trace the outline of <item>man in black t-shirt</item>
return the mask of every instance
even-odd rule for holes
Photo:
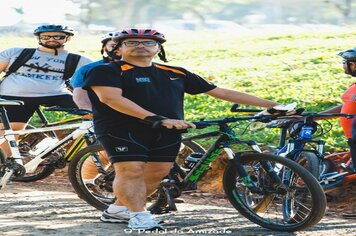
[[[123,60],[105,65],[100,65],[89,71],[83,88],[88,90],[88,94],[93,106],[93,111],[95,131],[99,140],[106,150],[115,169],[116,176],[113,185],[114,193],[117,198],[116,202],[103,212],[101,220],[105,222],[128,222],[129,228],[148,230],[163,228],[152,217],[150,212],[146,211],[146,196],[154,191],[158,186],[162,178],[169,173],[180,147],[181,134],[177,131],[195,127],[193,124],[184,120],[183,107],[184,93],[195,94],[205,93],[214,97],[235,103],[268,107],[276,106],[278,103],[228,89],[220,88],[197,75],[182,68],[158,64],[151,61],[157,53],[161,60],[166,61],[165,54],[162,44],[166,41],[165,36],[153,29],[125,29],[113,37],[117,43],[116,50]],[[157,130],[156,126],[163,126]]]

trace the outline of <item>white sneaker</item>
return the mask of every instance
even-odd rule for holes
[[[128,223],[130,219],[130,215],[129,211],[121,211],[113,213],[109,213],[106,209],[102,214],[101,218],[99,219],[103,222],[116,223]]]
[[[163,230],[163,228],[157,221],[153,219],[152,215],[149,211],[146,211],[142,212],[130,213],[130,219],[128,225],[129,228],[136,230],[145,230],[149,231],[156,230]]]

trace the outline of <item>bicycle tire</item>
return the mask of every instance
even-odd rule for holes
[[[299,164],[308,170],[313,176],[319,180],[320,174],[320,170],[319,159],[314,152],[302,152],[299,158],[296,160],[298,164]]]
[[[111,190],[107,187],[108,183],[101,182],[105,177],[100,179],[97,183],[99,185],[90,186],[98,192],[96,194],[86,186],[83,180],[82,175],[82,168],[85,160],[95,153],[97,153],[104,150],[101,145],[92,145],[84,148],[74,155],[69,165],[68,174],[69,180],[75,191],[79,197],[95,208],[102,211],[107,209],[108,205],[114,202],[115,198]],[[161,195],[157,194],[157,195],[151,197],[148,199],[152,199],[152,204],[147,208],[150,210],[155,211],[162,207],[166,206],[167,202],[165,198]],[[186,156],[193,152],[200,152],[205,151],[201,146],[193,141],[183,141],[184,146],[192,150],[189,152],[184,152]],[[110,171],[108,175],[111,177],[104,180],[112,183],[114,176],[113,171]],[[184,158],[178,155],[177,162],[183,161],[178,159]]]
[[[68,177],[70,182],[72,186],[79,198],[83,199],[85,201],[90,205],[99,210],[105,210],[108,206],[110,204],[114,202],[115,198],[113,197],[106,203],[100,200],[91,192],[89,188],[86,184],[82,177],[82,168],[85,161],[93,155],[99,155],[98,153],[105,150],[100,144],[89,146],[82,149],[74,155],[69,165],[68,170]],[[111,192],[112,194],[112,189]]]
[[[326,198],[322,188],[314,176],[304,168],[295,162],[285,158],[271,154],[251,153],[243,153],[241,157],[242,162],[248,172],[248,174],[260,191],[259,193],[250,191],[239,176],[232,161],[229,163],[224,172],[223,180],[223,184],[226,196],[235,209],[246,218],[255,223],[261,226],[272,230],[290,232],[301,230],[314,225],[320,221],[324,215],[326,207]],[[284,179],[288,181],[276,188],[274,187],[273,182],[261,167],[260,162],[265,160],[269,163],[274,163],[273,168],[276,172],[279,167],[279,174],[285,174]],[[307,215],[302,219],[298,219],[297,215],[301,212],[300,207],[310,207]],[[286,206],[293,207],[295,203],[296,209],[289,209],[294,211],[289,211],[290,216],[287,220],[285,217]],[[284,204],[283,200],[288,198],[290,197],[289,205]],[[285,178],[289,172],[289,178]],[[263,207],[258,205],[266,205]],[[274,194],[273,190],[276,190]]]
[[[32,159],[31,155],[25,154],[26,153],[30,150],[42,140],[47,137],[49,137],[49,134],[45,133],[31,133],[29,134],[20,136],[19,139],[19,147],[20,151],[23,156],[24,165],[25,164]],[[49,176],[55,171],[55,167],[52,163],[47,163],[41,162],[33,173],[27,173],[23,176],[16,177],[12,177],[11,180],[18,182],[33,182],[44,179]],[[26,128],[32,128],[29,124]],[[30,159],[26,161],[26,157]],[[24,149],[29,149],[26,151],[22,149]]]

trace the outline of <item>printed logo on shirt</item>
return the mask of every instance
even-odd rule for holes
[[[170,78],[170,80],[177,80],[181,78],[179,78]]]
[[[136,82],[139,83],[150,83],[151,81],[149,77],[138,77],[140,78],[136,78]]]
[[[128,151],[128,147],[126,146],[117,146],[119,147],[115,147],[115,151],[118,152],[127,152]]]

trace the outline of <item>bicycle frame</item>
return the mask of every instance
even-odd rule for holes
[[[350,157],[350,153],[349,151],[347,152],[333,153],[325,156],[324,159],[326,160],[330,160],[336,164],[338,165],[341,164],[345,164],[346,166],[350,164],[351,164],[352,161]],[[341,183],[346,185],[347,184],[356,181],[356,173],[352,173],[354,174],[347,175],[344,177]],[[339,172],[341,172],[340,168],[336,170]]]
[[[91,120],[84,120],[80,123],[74,124],[67,124],[55,126],[38,128],[13,131],[10,126],[10,123],[7,116],[6,111],[3,105],[0,105],[1,120],[2,120],[4,127],[4,134],[0,136],[2,136],[9,144],[12,155],[11,159],[14,161],[11,165],[7,166],[6,170],[0,182],[0,189],[5,187],[8,181],[14,173],[18,175],[26,173],[30,173],[34,172],[40,163],[44,161],[46,157],[58,148],[62,146],[71,141],[76,140],[76,141],[71,148],[67,153],[66,158],[68,160],[72,157],[74,153],[84,145],[85,141],[90,142],[90,140],[84,138],[84,135],[93,132],[89,130],[94,126]],[[19,149],[17,145],[15,135],[20,135],[34,133],[38,133],[61,130],[65,130],[67,129],[75,129],[75,130],[62,139],[51,145],[47,147],[43,150],[33,159],[24,165],[22,159]]]
[[[321,184],[323,188],[328,188],[340,183],[347,183],[353,181],[356,176],[348,175],[348,172],[338,172],[333,175],[329,175],[329,173],[325,173],[324,160],[328,159],[331,157],[326,158],[324,153],[325,141],[321,140],[314,140],[313,135],[310,131],[312,128],[312,123],[316,118],[321,117],[330,117],[334,118],[339,117],[353,117],[353,114],[342,114],[338,113],[334,114],[310,114],[302,114],[305,118],[302,127],[297,136],[291,137],[286,145],[287,135],[287,131],[289,126],[283,125],[279,127],[281,130],[280,134],[280,138],[278,150],[276,154],[279,155],[284,156],[295,161],[298,161],[302,152],[311,152],[315,154],[318,159],[319,165],[319,172],[317,177]],[[307,143],[312,143],[316,144],[315,149],[309,150],[304,148]],[[343,178],[336,181],[337,177]],[[334,181],[335,183],[329,184],[330,181]]]
[[[219,120],[209,120],[210,124],[216,122],[219,127],[219,131],[214,131],[202,134],[200,134],[184,138],[184,140],[195,140],[199,139],[212,137],[219,136],[218,138],[210,147],[204,154],[198,163],[185,175],[180,166],[175,162],[173,168],[175,170],[181,175],[182,179],[176,184],[182,187],[183,189],[187,187],[191,184],[199,180],[202,176],[209,168],[210,165],[222,151],[225,151],[229,160],[232,160],[240,175],[244,179],[245,183],[253,189],[254,185],[252,181],[249,177],[247,172],[241,163],[239,159],[239,153],[234,153],[230,146],[230,145],[235,144],[243,144],[251,147],[250,152],[263,153],[255,141],[251,140],[241,140],[237,138],[235,132],[223,121],[231,122],[235,121],[248,120],[253,117],[247,116],[246,117],[232,118],[227,118]],[[277,183],[281,183],[282,181],[278,175],[273,171],[268,171],[272,179],[276,181]],[[267,170],[271,170],[272,168],[267,162],[263,162],[262,165]],[[197,129],[202,124],[202,128],[204,128],[204,121],[199,122],[193,122],[197,125]]]

